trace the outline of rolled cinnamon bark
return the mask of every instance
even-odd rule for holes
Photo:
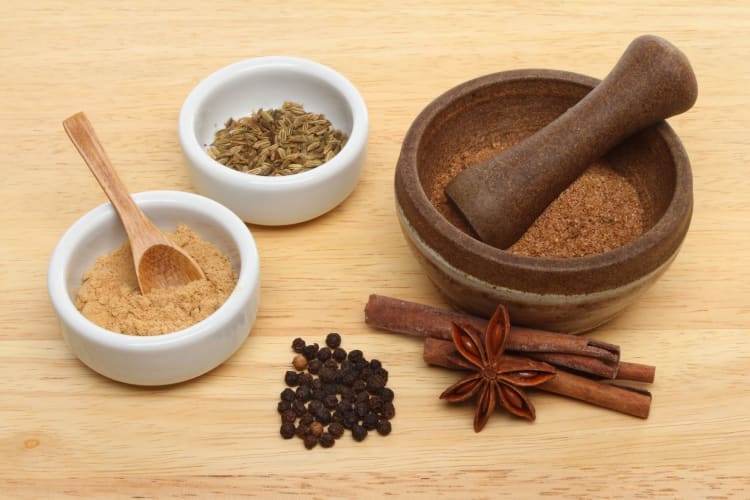
[[[516,326],[512,326],[506,344],[506,350],[518,354],[549,363],[555,366],[600,378],[611,379],[623,379],[642,382],[654,382],[654,367],[632,363],[621,363],[619,346],[581,336],[536,330]],[[485,319],[459,312],[446,310],[402,300],[373,294],[369,298],[365,308],[365,321],[368,325],[388,331],[425,338],[429,337],[451,341],[451,323],[455,322],[469,325],[481,331],[485,330],[487,323]]]
[[[369,298],[365,308],[365,323],[388,331],[423,337],[430,337],[451,340],[451,322],[467,324],[481,331],[485,331],[488,320],[463,313],[440,309],[425,305],[373,294]],[[510,334],[506,342],[506,349],[518,352],[536,352],[565,353],[593,357],[614,363],[619,361],[619,346],[594,340],[581,336],[511,326]]]
[[[566,396],[626,414],[642,418],[648,418],[652,397],[650,392],[642,389],[600,382],[568,373],[562,370],[558,370],[552,379],[537,386],[538,389]]]

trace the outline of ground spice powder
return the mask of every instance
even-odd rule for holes
[[[532,256],[569,258],[602,253],[617,248],[634,240],[644,232],[644,212],[635,188],[621,175],[601,164],[594,164],[589,169],[554,200],[520,239],[508,249],[513,253]]]
[[[535,257],[568,258],[599,254],[619,247],[637,239],[645,230],[645,214],[636,189],[625,177],[609,167],[603,160],[593,164],[572,184],[554,200],[520,239],[508,249],[513,253]],[[435,177],[433,187],[428,194],[432,203],[452,224],[476,238],[477,236],[446,196],[444,190],[446,185],[462,170],[487,158],[498,151],[494,149],[473,154],[466,153],[456,158],[445,171]]]
[[[129,244],[125,243],[109,255],[100,256],[84,276],[76,298],[76,306],[84,316],[96,324],[109,330],[130,335],[157,335],[176,331],[201,321],[214,312],[224,303],[237,282],[237,276],[229,260],[214,244],[204,241],[186,225],[181,225],[172,233],[167,233],[167,237],[187,251],[205,272],[206,279],[194,281],[184,286],[153,290],[144,296],[138,286]]]

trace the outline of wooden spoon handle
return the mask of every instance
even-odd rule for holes
[[[140,256],[145,249],[156,243],[164,243],[164,237],[136,204],[126,189],[111,163],[90,122],[83,112],[79,112],[64,120],[63,126],[68,136],[110,200],[121,220],[130,241],[134,256]]]
[[[647,126],[689,109],[697,99],[697,83],[687,57],[669,42],[656,36],[646,35],[635,39],[606,78],[580,101],[551,123],[522,142],[486,161],[466,169],[449,183],[445,192],[454,202],[483,241],[499,248],[506,248],[518,240],[551,202],[578,177],[593,162],[626,137]]]

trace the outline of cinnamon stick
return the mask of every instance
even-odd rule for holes
[[[571,374],[562,370],[558,370],[552,379],[537,386],[535,388],[569,397],[626,414],[646,419],[649,414],[652,397],[650,392],[642,389],[599,382],[583,377]]]
[[[617,379],[635,381],[649,383],[653,383],[655,378],[655,367],[650,365],[620,361],[619,368],[615,378]]]
[[[620,378],[622,362],[615,364],[600,360],[599,358],[563,353],[549,353],[527,352],[523,354],[529,358],[545,362],[549,364],[598,378],[607,379],[613,379]]]
[[[652,397],[648,391],[639,389],[600,382],[569,373],[563,370],[557,370],[555,377],[550,380],[535,387],[542,390],[566,396],[626,414],[642,418],[648,417]],[[424,342],[424,351],[423,358],[427,364],[452,369],[472,369],[472,366],[459,355],[452,342],[428,337]]]
[[[653,383],[654,367],[632,363],[625,364],[620,362],[619,346],[579,336],[512,326],[505,346],[509,352],[522,353],[528,357],[549,363],[555,366],[605,379],[623,379]],[[469,325],[483,332],[488,320],[459,312],[447,310],[374,294],[369,297],[365,310],[365,321],[368,325],[388,331],[416,336],[424,338],[451,339],[451,323],[456,322]]]
[[[371,326],[398,333],[451,340],[451,323],[455,322],[469,325],[480,331],[485,331],[488,320],[459,312],[446,310],[393,298],[373,294],[369,298],[365,308],[365,322]],[[511,326],[510,335],[506,342],[506,349],[518,352],[538,352],[565,353],[593,357],[614,363],[619,361],[619,346],[582,337],[568,334],[543,331],[515,326]]]

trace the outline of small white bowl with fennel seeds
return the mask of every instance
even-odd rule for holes
[[[196,191],[225,205],[247,223],[271,226],[295,224],[313,219],[335,208],[354,190],[364,165],[369,128],[368,110],[360,94],[351,82],[331,68],[309,60],[282,56],[270,56],[244,60],[220,69],[203,80],[190,92],[182,107],[179,118],[179,138]],[[236,120],[266,111],[282,109],[286,102],[300,104],[305,112],[321,115],[346,136],[344,145],[334,156],[329,155],[320,165],[287,175],[257,175],[226,166],[213,158],[209,151],[216,138],[216,132],[222,130],[230,119]]]

